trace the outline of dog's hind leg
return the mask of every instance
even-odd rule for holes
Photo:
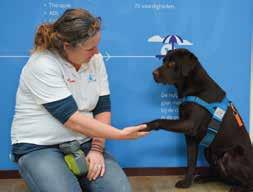
[[[198,153],[198,143],[195,138],[191,136],[185,135],[187,147],[187,160],[188,164],[186,173],[184,179],[177,182],[175,186],[178,188],[186,188],[190,187],[194,179],[194,174],[196,166],[197,159]]]

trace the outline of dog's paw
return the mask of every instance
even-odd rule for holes
[[[159,127],[159,122],[156,120],[153,121],[145,123],[143,123],[147,125],[147,129],[146,127],[143,131],[148,131],[148,132],[153,130],[157,130]]]
[[[178,181],[175,185],[176,188],[188,188],[192,185],[192,181],[184,179],[185,180],[182,180]]]

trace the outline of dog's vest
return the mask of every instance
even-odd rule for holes
[[[200,144],[206,146],[204,147],[208,147],[213,141],[218,132],[220,125],[227,110],[229,105],[230,105],[230,101],[225,96],[224,99],[220,102],[208,103],[201,99],[195,96],[187,96],[183,98],[182,103],[187,102],[192,102],[197,104],[208,110],[212,115],[212,118],[208,126],[208,130],[207,133],[202,140]]]

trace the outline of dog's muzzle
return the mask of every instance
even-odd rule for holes
[[[158,83],[160,82],[160,75],[158,70],[154,70],[156,71],[153,71],[153,76],[155,81]]]

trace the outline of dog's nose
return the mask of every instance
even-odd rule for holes
[[[160,71],[156,70],[154,71],[153,72],[153,77],[156,82],[159,82],[160,80],[160,79],[159,75],[160,77],[159,72]]]
[[[159,72],[160,71],[156,70],[154,72],[153,70],[153,75],[157,77],[159,76]]]

